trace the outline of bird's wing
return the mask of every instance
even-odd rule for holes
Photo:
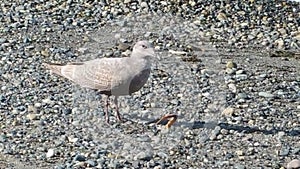
[[[71,80],[75,83],[80,85],[80,86],[89,88],[93,89],[97,89],[101,91],[109,91],[114,87],[115,81],[120,81],[118,80],[119,78],[121,82],[122,75],[115,72],[122,72],[123,66],[124,68],[123,59],[125,58],[101,58],[103,59],[98,59],[80,63],[72,64],[68,64],[62,67],[61,72],[62,75],[67,78]]]

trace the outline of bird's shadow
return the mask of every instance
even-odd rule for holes
[[[254,133],[262,133],[266,135],[272,135],[280,133],[278,132],[283,132],[288,136],[300,136],[300,130],[298,129],[293,129],[289,130],[277,128],[273,128],[269,130],[263,129],[259,129],[259,127],[253,127],[240,125],[234,124],[224,123],[206,122],[200,121],[196,121],[191,125],[190,123],[189,126],[192,126],[191,129],[195,129],[204,128],[213,129],[217,126],[219,126],[221,129],[232,130],[242,133],[247,133],[245,134]]]

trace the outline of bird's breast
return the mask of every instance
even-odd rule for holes
[[[138,73],[131,79],[129,87],[129,94],[133,93],[139,90],[144,86],[148,79],[150,74],[151,69],[149,68],[147,69],[145,69]]]
[[[112,80],[112,85],[111,94],[119,96],[124,95],[129,95],[139,90],[144,86],[148,79],[150,74],[151,68],[151,64],[146,61],[142,60],[136,60],[130,59],[132,60],[128,60],[128,64],[125,66],[115,71],[115,75],[113,79]]]

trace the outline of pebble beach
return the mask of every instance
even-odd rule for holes
[[[26,169],[39,168],[70,169],[139,168],[170,169],[224,168],[241,169],[285,169],[300,168],[300,1],[267,1],[241,0],[229,1],[225,0],[183,1],[179,0],[161,1],[153,0],[145,1],[137,0],[109,1],[103,0],[87,1],[79,0],[57,1],[49,0],[15,1],[3,0],[0,5],[0,169]],[[103,98],[94,91],[82,88],[61,77],[51,74],[41,63],[64,63],[85,61],[105,57],[129,57],[132,50],[132,45],[139,40],[146,40],[152,43],[160,59],[154,63],[153,69],[146,85],[139,91],[130,96],[120,97],[119,101],[121,114],[126,119],[124,123],[118,122],[111,111],[111,125],[105,124],[103,108]],[[151,123],[166,114],[176,114],[179,118],[170,129]]]

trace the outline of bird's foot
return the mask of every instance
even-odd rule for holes
[[[108,116],[106,116],[105,119],[106,124],[110,125],[110,120]]]

